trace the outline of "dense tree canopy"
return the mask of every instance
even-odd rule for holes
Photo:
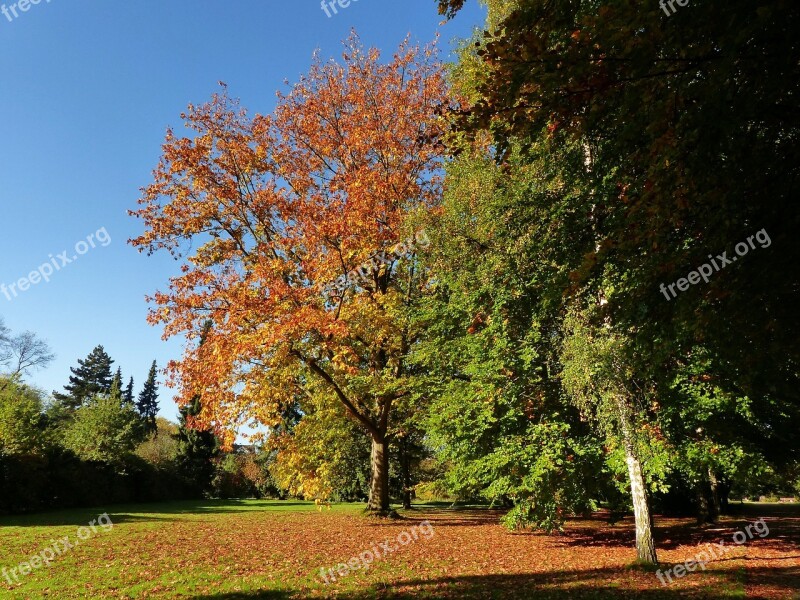
[[[388,439],[391,415],[395,404],[409,398],[404,358],[418,335],[403,317],[404,308],[421,293],[423,282],[413,264],[415,234],[406,221],[416,210],[432,208],[438,202],[441,179],[441,110],[447,103],[443,74],[432,49],[403,45],[388,64],[381,64],[378,50],[364,48],[354,36],[347,42],[342,64],[317,60],[287,95],[281,95],[274,115],[249,117],[224,93],[185,114],[186,125],[198,135],[184,139],[169,131],[154,183],[147,187],[136,215],[143,219],[147,231],[131,243],[141,249],[180,252],[180,243],[199,237],[202,243],[183,265],[183,274],[173,279],[170,291],[155,294],[151,322],[166,324],[166,336],[182,333],[197,339],[210,319],[204,343],[167,367],[180,389],[179,403],[186,404],[197,395],[202,398],[201,422],[215,426],[230,444],[234,425],[250,419],[265,425],[277,425],[283,409],[307,394],[327,394],[373,438],[372,508],[388,510]],[[354,270],[371,260],[357,278]],[[341,283],[335,290],[328,285],[339,277]]]
[[[103,461],[114,463],[122,461],[128,453],[132,452],[141,437],[142,424],[133,408],[128,405],[122,405],[119,400],[108,396],[99,396],[90,400],[76,410],[74,417],[65,427],[64,445],[78,456],[86,460]]]
[[[530,304],[523,314],[551,314],[548,341],[560,347],[554,368],[572,404],[609,436],[611,447],[627,448],[632,488],[665,489],[671,472],[681,471],[702,496],[718,497],[748,470],[763,470],[762,456],[778,467],[797,461],[798,374],[797,317],[791,301],[798,292],[797,192],[797,92],[800,49],[796,34],[800,12],[794,3],[780,1],[689,4],[667,18],[655,3],[650,9],[618,2],[551,2],[490,0],[486,32],[462,53],[456,84],[468,102],[455,115],[456,131],[496,161],[506,179],[491,196],[507,195],[500,207],[502,230],[524,223],[510,238],[519,246],[533,246],[535,288],[503,279],[498,287]],[[647,494],[640,491],[637,531],[647,538]],[[499,290],[471,310],[488,314],[501,296]],[[440,10],[451,16],[461,8],[463,1],[441,1]],[[470,172],[474,184],[486,180],[485,165]],[[486,203],[474,206],[473,218],[482,223]],[[504,252],[486,243],[477,248],[488,255]],[[656,560],[652,547],[639,558]],[[527,190],[519,185],[532,172]]]

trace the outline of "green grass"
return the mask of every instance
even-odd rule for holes
[[[226,581],[228,569],[236,565],[235,555],[222,552],[217,557],[205,555],[188,540],[166,552],[170,531],[187,532],[211,525],[211,534],[202,538],[207,542],[224,533],[231,523],[253,523],[253,517],[268,517],[272,526],[289,516],[307,514],[317,519],[321,516],[314,503],[299,501],[239,500],[217,501],[209,500],[129,505],[101,506],[89,509],[62,510],[48,513],[0,517],[0,545],[3,549],[0,567],[9,571],[65,536],[79,543],[28,575],[18,577],[20,584],[11,588],[6,578],[0,578],[0,598],[70,598],[97,597],[138,598],[147,594],[166,597],[202,597],[197,592],[204,587],[235,591],[243,586]],[[76,532],[104,513],[108,514],[114,527],[107,531],[98,525],[90,538],[79,541]],[[331,515],[361,515],[364,504],[337,504],[321,512]],[[257,577],[246,588],[260,590],[265,585],[281,593],[280,582],[268,577]],[[143,581],[129,575],[131,565],[144,571]],[[195,565],[185,563],[186,557],[201,556],[203,560]],[[246,542],[244,535],[237,541]],[[121,547],[128,552],[120,554]]]
[[[650,568],[630,568],[634,560],[632,521],[629,517],[612,526],[597,518],[570,520],[563,534],[509,533],[497,523],[501,512],[480,505],[455,507],[446,502],[417,505],[397,520],[378,519],[364,514],[364,504],[338,504],[319,512],[312,502],[234,500],[110,506],[0,518],[0,569],[10,570],[66,535],[74,542],[79,528],[107,512],[114,526],[108,532],[99,527],[89,538],[11,585],[0,575],[0,599],[167,598],[228,600],[232,599],[343,598],[349,600],[384,598],[608,599],[644,597],[648,599],[769,597],[788,598],[799,591],[797,572],[789,563],[796,555],[797,514],[777,515],[770,522],[771,535],[666,587],[661,586]],[[656,532],[661,560],[666,567],[693,556],[703,544],[720,539],[742,525],[734,519],[726,520],[727,531],[696,529],[691,519],[661,519]],[[333,567],[422,523],[429,518],[436,532],[430,538],[420,538],[375,561],[367,571],[357,570],[329,584],[323,582],[319,570]],[[752,586],[764,580],[764,589]]]

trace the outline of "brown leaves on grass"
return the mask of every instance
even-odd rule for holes
[[[353,600],[369,598],[639,598],[791,598],[799,591],[800,573],[800,519],[788,516],[768,518],[770,536],[754,539],[707,565],[707,570],[690,573],[664,588],[653,572],[632,566],[633,527],[630,518],[612,527],[599,518],[569,520],[564,534],[510,533],[497,524],[500,512],[484,510],[407,511],[401,520],[375,520],[339,506],[319,514],[311,504],[291,513],[255,503],[245,511],[157,516],[162,522],[121,519],[112,536],[98,537],[34,576],[43,590],[42,597],[83,598],[88,589],[95,598],[347,598]],[[726,540],[747,521],[729,521],[713,529],[697,529],[689,519],[659,519],[656,529],[662,570],[695,556],[706,544]],[[398,548],[374,561],[367,571],[359,569],[326,585],[319,574],[321,568],[332,568],[388,540]],[[428,518],[434,534],[403,545],[397,544],[398,536]],[[10,597],[40,597],[17,588]],[[0,584],[0,597],[13,589]],[[0,538],[7,548],[12,538]]]

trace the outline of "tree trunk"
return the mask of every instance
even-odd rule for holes
[[[697,525],[703,525],[709,522],[709,507],[708,496],[706,488],[706,481],[702,479],[697,483],[695,492],[696,498]]]
[[[372,441],[371,464],[371,479],[370,494],[368,506],[369,511],[376,512],[387,515],[390,509],[389,496],[389,465],[388,444],[384,435],[380,435],[372,434]]]
[[[727,481],[723,481],[719,483],[720,507],[720,514],[728,514],[729,510],[729,500],[730,486]]]
[[[411,509],[411,487],[410,464],[410,458],[407,446],[407,440],[405,438],[398,440],[398,451],[401,475],[402,497],[403,509]]]
[[[637,557],[640,562],[650,564],[658,564],[655,544],[652,532],[652,520],[649,502],[644,478],[639,459],[636,453],[631,430],[631,420],[625,399],[618,398],[619,416],[629,476],[636,529],[636,541]]]
[[[721,511],[720,497],[719,482],[715,472],[709,467],[708,472],[710,491],[710,510],[709,512],[710,522],[714,523],[718,522]]]
[[[651,564],[658,564],[654,540],[652,533],[652,521],[650,508],[646,492],[645,483],[639,460],[632,451],[632,446],[626,445],[626,461],[628,466],[636,529],[636,541],[637,557],[639,561]]]

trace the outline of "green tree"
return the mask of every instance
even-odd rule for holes
[[[191,483],[198,491],[202,495],[210,492],[215,470],[214,459],[219,455],[219,442],[212,431],[199,429],[195,419],[201,410],[200,398],[196,397],[191,404],[180,407],[179,423],[176,437],[178,442],[177,455],[176,459],[179,471],[185,479]]]
[[[64,387],[66,393],[53,392],[53,396],[67,408],[76,409],[92,398],[99,394],[108,394],[111,388],[112,378],[111,366],[113,361],[105,351],[102,345],[97,345],[86,358],[78,360],[78,366],[70,368],[72,374],[69,379],[70,383]]]
[[[40,393],[35,389],[20,383],[6,379],[0,379],[0,453],[11,454],[37,454],[42,452],[46,445],[46,434],[44,425],[42,397]]]
[[[459,500],[481,496],[513,507],[505,522],[512,527],[538,526],[547,529],[559,528],[568,514],[586,511],[611,479],[603,465],[599,441],[571,405],[559,381],[558,345],[564,289],[569,286],[570,265],[579,260],[579,211],[568,210],[571,188],[565,183],[582,164],[579,147],[551,153],[541,144],[536,155],[516,155],[508,165],[497,165],[482,150],[467,146],[448,167],[448,186],[442,211],[430,226],[432,242],[424,257],[435,277],[431,284],[435,292],[417,316],[428,335],[415,351],[411,363],[428,374],[419,392],[429,394],[432,398],[427,427],[431,446],[437,448],[439,459],[448,467],[444,483]],[[456,85],[468,85],[469,74],[459,70]],[[547,221],[558,214],[558,228]]]
[[[119,366],[112,379],[109,392],[110,397],[122,402],[123,398],[122,391],[122,374],[121,369]]]
[[[65,427],[63,434],[63,443],[66,448],[73,451],[77,456],[85,460],[100,461],[110,463],[120,463],[132,452],[141,439],[142,433],[141,419],[133,408],[107,396],[100,395],[93,398],[75,410],[73,418]]]
[[[136,406],[145,423],[145,427],[148,432],[157,432],[156,423],[156,418],[158,411],[158,404],[157,400],[158,396],[157,369],[156,361],[154,360],[150,368],[147,378],[138,398]]]
[[[135,454],[152,465],[162,469],[172,469],[177,465],[180,449],[180,444],[178,436],[179,427],[166,419],[158,416],[156,423],[158,431],[152,433],[135,448]]]
[[[559,206],[582,217],[567,244],[570,282],[547,286],[565,292],[564,314],[572,315],[569,327],[559,327],[564,343],[560,357],[571,398],[624,448],[632,475],[639,557],[655,562],[646,507],[647,474],[663,479],[669,446],[697,450],[676,463],[717,483],[721,471],[710,452],[735,428],[711,428],[708,438],[696,439],[675,418],[691,411],[700,380],[720,398],[741,398],[753,418],[727,447],[753,446],[777,464],[797,460],[798,376],[800,323],[789,297],[796,297],[800,251],[796,233],[799,217],[794,207],[798,177],[798,100],[800,44],[795,34],[800,24],[799,6],[777,0],[754,4],[743,1],[702,3],[677,12],[666,21],[655,4],[651,10],[613,2],[490,0],[487,32],[472,52],[465,52],[460,69],[470,74],[465,110],[459,115],[459,131],[480,143],[489,137],[498,162],[513,170],[542,164],[534,159],[515,161],[514,156],[536,156],[543,144],[556,153],[577,143],[583,158],[563,181],[573,187],[572,200]],[[662,284],[680,280],[687,272],[748,238],[753,254],[678,297],[665,292]],[[566,230],[556,203],[529,236]],[[734,411],[728,402],[716,402],[713,417],[741,424],[744,411]],[[670,436],[663,453],[644,457],[645,446],[636,440],[646,432],[659,448],[660,436]],[[450,15],[462,6],[462,0],[443,0],[439,6]],[[767,236],[757,254],[751,240],[760,228]]]
[[[130,405],[134,405],[134,381],[133,377],[130,377],[129,381],[124,391],[122,396],[123,402]]]
[[[796,233],[800,218],[795,208],[800,152],[794,141],[800,132],[800,40],[800,6],[778,0],[754,4],[743,0],[695,4],[666,18],[656,5],[647,10],[612,2],[588,3],[490,0],[489,29],[470,65],[477,78],[476,92],[460,123],[467,132],[490,131],[501,154],[516,139],[533,140],[546,131],[553,141],[581,138],[592,167],[584,189],[593,193],[597,248],[587,254],[578,275],[584,282],[606,276],[607,313],[620,328],[635,327],[638,354],[663,373],[685,364],[698,344],[707,355],[708,374],[725,393],[751,399],[754,418],[770,426],[750,431],[771,461],[785,464],[797,459],[800,376],[800,320],[794,307],[800,276],[800,246]],[[717,260],[723,251],[738,261],[677,296],[661,287],[685,277],[690,270]],[[750,242],[751,252],[739,259],[733,247]],[[463,2],[442,0],[442,10],[456,11]],[[751,238],[761,229],[769,240],[758,247]]]

